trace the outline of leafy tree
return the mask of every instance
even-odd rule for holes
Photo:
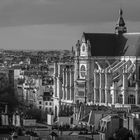
[[[39,122],[47,121],[46,120],[47,114],[43,111],[39,109],[35,108],[31,109],[28,109],[26,112],[26,114],[27,116],[37,120]]]
[[[15,97],[14,89],[10,87],[5,88],[4,90],[0,90],[0,101],[2,102],[6,102],[8,105],[8,111],[11,112],[15,111],[17,109],[18,105],[18,100],[16,96]]]

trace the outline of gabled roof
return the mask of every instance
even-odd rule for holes
[[[91,56],[140,56],[140,33],[130,33],[118,34],[112,33],[114,34],[108,33],[83,33],[83,36],[81,37],[84,37],[86,42],[89,41],[91,46]]]

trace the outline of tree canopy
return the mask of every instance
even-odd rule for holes
[[[18,100],[16,96],[13,88],[9,87],[5,88],[4,90],[0,90],[0,102],[4,102],[8,104],[8,111],[11,112],[15,111],[18,106]]]

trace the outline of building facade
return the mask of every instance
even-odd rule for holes
[[[73,63],[69,62],[70,63],[64,63],[58,62],[60,63],[54,63],[54,93],[53,97],[54,103],[54,115],[57,116],[62,116],[67,115],[68,117],[71,113],[72,115],[72,108],[74,101],[74,71],[74,67]]]
[[[140,33],[127,33],[127,29],[123,17],[123,12],[121,8],[119,15],[119,17],[114,33],[83,33],[81,40],[78,40],[75,49],[74,73],[74,81],[75,87],[74,91],[75,97],[75,103],[83,103],[116,106],[122,107],[132,105],[140,105]]]

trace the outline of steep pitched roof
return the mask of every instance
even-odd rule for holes
[[[127,56],[140,56],[140,33],[126,33],[122,36],[126,39],[126,41],[124,45],[124,50],[123,48],[124,52],[124,55]]]
[[[89,41],[91,45],[91,55],[94,56],[140,56],[140,33],[125,33],[121,35],[117,34],[105,33],[83,33],[83,35],[85,39],[85,41]]]
[[[100,33],[84,33],[85,38],[86,42],[88,40],[90,42],[91,46],[91,55],[94,56],[115,56],[115,49],[117,46],[116,34],[112,34]]]

